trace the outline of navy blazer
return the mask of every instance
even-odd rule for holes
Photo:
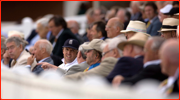
[[[38,75],[44,70],[41,66],[42,65],[37,65],[37,67],[36,65],[32,71],[34,73]],[[49,57],[49,58],[46,59],[42,62],[48,62],[46,63],[54,64],[53,60]]]
[[[152,36],[159,36],[162,35],[158,32],[161,28],[162,24],[157,16],[149,26],[147,29],[147,33],[151,35]]]
[[[126,78],[128,77],[132,77],[134,75],[140,72],[143,68],[143,58],[145,57],[141,56],[136,58],[128,57],[122,57],[119,59],[111,73],[106,77],[109,82],[111,83],[113,79],[116,75],[121,75]]]
[[[137,82],[142,80],[145,79],[153,79],[161,82],[169,77],[161,72],[161,68],[160,64],[156,65],[152,64],[150,65],[149,65],[141,71],[141,72],[134,76],[130,78],[127,78],[122,81],[122,83],[130,83],[132,85],[136,84]]]
[[[63,30],[63,31],[57,40],[56,44],[53,49],[52,53],[54,53],[52,54],[60,57],[60,58],[64,58],[63,55],[62,47],[67,39],[75,39],[80,42],[78,38],[70,31],[71,30],[67,28]],[[54,41],[55,37],[53,37],[50,41],[52,44]]]

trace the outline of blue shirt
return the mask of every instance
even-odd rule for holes
[[[95,67],[100,65],[100,63],[96,63],[96,64],[91,65],[88,70],[88,71],[94,68],[95,68]]]

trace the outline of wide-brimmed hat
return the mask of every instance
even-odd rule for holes
[[[165,13],[169,13],[170,11],[173,7],[171,4],[169,4],[167,5],[161,9],[160,8],[160,12],[164,14]]]
[[[82,45],[82,48],[86,50],[90,50],[94,49],[100,52],[102,52],[101,45],[104,41],[100,39],[94,39],[86,45]]]
[[[130,31],[134,32],[137,32],[146,33],[146,24],[144,22],[138,21],[130,21],[126,29],[127,30],[122,30],[119,32],[123,33],[132,32]]]
[[[146,42],[150,36],[150,35],[145,34],[140,32],[137,33],[126,41],[121,42],[118,44],[118,48],[122,50],[123,50],[125,45],[127,44],[131,44],[136,45],[141,47],[145,47],[144,46]]]
[[[161,30],[157,32],[167,31],[171,31],[176,30],[178,25],[179,25],[179,19],[173,18],[165,18],[163,21]]]

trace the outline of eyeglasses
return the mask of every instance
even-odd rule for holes
[[[92,50],[94,49],[90,49],[88,50],[84,50],[86,54],[87,53],[88,53]]]
[[[110,51],[104,52],[102,54],[102,58],[104,56],[111,51],[113,50],[108,50]]]

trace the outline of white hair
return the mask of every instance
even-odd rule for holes
[[[24,33],[20,32],[21,31],[11,30],[13,31],[9,31],[8,34],[8,38],[14,36],[15,35],[19,35],[23,40],[24,38]]]
[[[42,18],[38,20],[37,19],[36,24],[40,24],[45,27],[49,26],[48,25],[49,19],[47,18]]]
[[[101,45],[101,49],[104,49],[108,44],[108,48],[109,50],[116,49],[118,50],[120,56],[124,56],[123,55],[122,49],[121,51],[118,47],[118,45],[121,41],[122,42],[127,40],[125,38],[121,38],[118,37],[111,39],[106,39],[106,41]]]
[[[177,27],[177,32],[176,30],[177,33],[178,38],[179,36],[179,24]]]
[[[143,47],[137,46],[138,45],[133,45],[134,51],[137,55],[138,54],[142,52],[143,52]]]
[[[48,40],[44,39],[41,39],[37,42],[39,42],[39,47],[40,49],[45,48],[47,53],[50,54],[51,54],[52,50],[53,50],[53,46],[52,45]]]

